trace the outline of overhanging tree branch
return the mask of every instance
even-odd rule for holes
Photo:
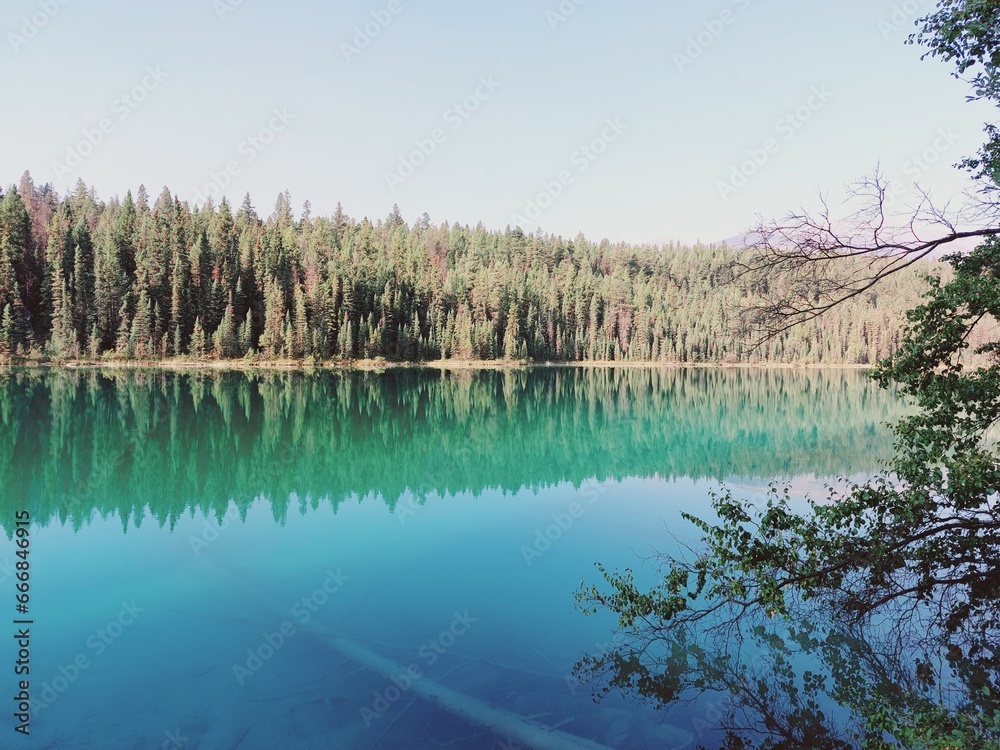
[[[743,324],[760,337],[759,344],[820,316],[851,299],[872,291],[885,279],[949,249],[956,249],[971,240],[1000,236],[1000,225],[960,230],[959,225],[968,221],[983,225],[985,216],[951,215],[947,207],[937,208],[928,194],[921,192],[920,204],[904,218],[890,212],[891,197],[887,178],[878,171],[848,188],[848,203],[859,202],[861,206],[843,220],[835,220],[826,197],[820,196],[820,211],[794,213],[780,221],[761,221],[744,235],[745,254],[733,264],[734,278],[761,302],[749,303],[743,311]]]

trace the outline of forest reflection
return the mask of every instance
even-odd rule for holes
[[[573,670],[579,682],[591,685],[597,700],[608,694],[625,695],[660,709],[682,711],[699,747],[726,750],[852,750],[856,748],[935,748],[939,750],[1000,747],[1000,639],[995,622],[969,622],[956,633],[943,633],[913,596],[876,621],[862,624],[847,622],[811,602],[801,604],[791,618],[771,618],[748,614],[695,627],[635,628],[602,653],[586,654]]]
[[[505,371],[271,372],[185,373],[155,370],[13,370],[0,377],[0,522],[8,530],[14,511],[26,507],[40,524],[55,519],[80,527],[93,516],[118,516],[125,527],[151,517],[164,526],[193,511],[221,518],[233,500],[243,512],[255,499],[266,498],[280,523],[295,502],[304,510],[328,503],[335,510],[346,498],[374,496],[392,508],[407,490],[423,502],[429,494],[546,488],[557,483],[644,477],[712,479],[872,474],[890,454],[891,438],[885,424],[898,418],[904,406],[857,371],[537,368]]]

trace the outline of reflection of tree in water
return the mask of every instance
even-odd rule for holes
[[[867,626],[851,623],[812,603],[800,604],[795,616],[776,618],[727,610],[665,628],[648,623],[635,626],[614,650],[581,658],[574,671],[579,680],[593,685],[596,697],[619,692],[639,698],[660,709],[671,709],[671,717],[685,716],[699,746],[738,750],[886,748],[1000,748],[1000,711],[996,621],[975,623],[951,637],[935,630],[932,613],[916,601],[906,601]],[[707,703],[713,708],[707,712],[698,707]]]
[[[880,174],[861,182],[853,196],[862,202],[847,219],[832,216],[825,200],[818,215],[803,209],[780,221],[763,221],[749,234],[743,278],[772,290],[772,299],[745,312],[773,337],[875,288],[885,279],[941,248],[951,251],[948,278],[932,279],[926,299],[910,313],[899,349],[875,370],[878,382],[898,388],[917,408],[895,425],[896,453],[887,473],[800,512],[776,491],[765,503],[715,498],[716,525],[688,516],[702,532],[703,549],[692,560],[665,558],[659,585],[644,590],[630,573],[603,573],[606,586],[581,589],[579,597],[585,611],[611,610],[635,640],[629,649],[581,661],[578,673],[668,705],[697,691],[724,690],[735,698],[725,743],[729,747],[864,747],[963,748],[1000,747],[1000,714],[996,703],[1000,610],[1000,457],[995,437],[1000,418],[1000,217],[1000,127],[986,123],[986,142],[977,154],[960,162],[975,184],[962,211],[937,207],[928,195],[906,219],[887,211],[885,183]],[[917,24],[908,42],[925,47],[925,55],[954,65],[953,74],[971,85],[969,100],[1000,105],[1000,4],[994,0],[940,0]],[[842,273],[844,260],[865,260],[866,274]],[[955,243],[973,238],[977,246],[963,253]],[[779,287],[769,282],[778,277],[796,279]]]
[[[882,426],[902,413],[900,403],[853,372],[537,368],[502,372],[276,373],[181,374],[157,371],[15,371],[0,379],[0,524],[26,502],[39,523],[51,518],[81,526],[95,512],[136,524],[147,515],[166,525],[192,510],[222,518],[233,499],[243,513],[256,498],[266,497],[278,522],[285,518],[293,498],[305,508],[328,502],[335,509],[346,498],[380,496],[391,507],[409,490],[421,501],[430,493],[530,488],[638,476],[713,478],[872,472],[889,452],[888,431]]]

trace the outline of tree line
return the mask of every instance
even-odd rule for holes
[[[634,245],[505,230],[450,224],[433,225],[426,214],[409,226],[396,207],[383,221],[349,219],[339,204],[331,217],[314,216],[307,201],[297,219],[287,192],[278,196],[273,212],[262,219],[247,196],[237,211],[227,201],[191,206],[165,190],[153,201],[144,189],[102,202],[82,181],[65,197],[46,185],[37,187],[27,172],[0,197],[0,357],[58,361],[80,360],[237,359],[336,361],[383,358],[391,361],[460,360],[803,363],[870,364],[897,351],[904,315],[926,289],[926,268],[912,270],[818,321],[777,336],[758,347],[738,311],[757,296],[782,290],[780,276],[750,288],[734,282],[733,265],[741,253],[724,245]]]

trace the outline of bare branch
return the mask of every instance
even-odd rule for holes
[[[889,188],[886,178],[878,171],[848,187],[848,202],[859,201],[861,206],[841,222],[833,220],[827,197],[820,195],[818,212],[793,213],[781,221],[762,221],[744,235],[745,255],[733,265],[734,277],[746,286],[751,299],[744,309],[743,325],[762,336],[762,343],[796,326],[815,319],[838,305],[868,292],[887,278],[966,241],[1000,235],[997,216],[980,204],[970,213],[952,212],[949,205],[938,207],[927,193],[918,188],[919,202],[903,216],[891,214]],[[960,224],[980,227],[973,229],[959,229]],[[982,226],[989,219],[993,225]]]

